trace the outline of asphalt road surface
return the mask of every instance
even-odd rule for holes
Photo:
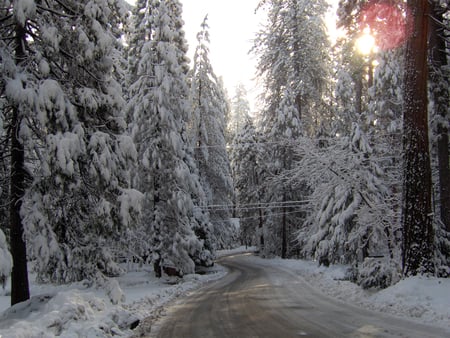
[[[236,255],[221,259],[219,263],[230,271],[224,278],[196,291],[169,308],[167,315],[154,326],[152,337],[212,338],[217,337],[249,338],[256,337],[286,338],[293,337],[416,337],[449,337],[449,333],[442,330],[389,316],[348,305],[327,296],[311,287],[303,278],[285,269],[268,267],[246,260],[245,255]]]

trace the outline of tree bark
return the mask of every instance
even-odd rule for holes
[[[282,241],[281,258],[286,260],[287,256],[287,208],[285,207],[286,197],[286,193],[284,193],[283,200],[283,204],[282,223]]]
[[[405,161],[404,168],[403,212],[402,217],[403,240],[402,255],[403,271],[406,276],[428,273],[434,273],[433,257],[434,253],[434,235],[432,226],[431,187],[431,171],[428,134],[427,87],[428,76],[427,65],[427,50],[428,16],[429,12],[428,0],[408,0],[408,6],[411,10],[412,31],[407,43],[405,65],[404,96],[405,100],[404,111],[404,127],[403,144]]]
[[[18,107],[14,107],[11,123],[12,128],[11,143],[11,166],[10,189],[10,206],[9,210],[10,218],[10,241],[11,253],[13,260],[13,266],[11,276],[11,305],[30,299],[27,263],[26,248],[26,243],[24,237],[24,230],[20,213],[25,189],[25,174],[24,147],[22,142],[19,137],[20,128],[21,128],[22,117]],[[19,64],[25,59],[25,52],[26,30],[22,25],[17,24],[15,30],[15,55],[16,63]]]
[[[362,112],[362,105],[363,85],[363,74],[362,69],[356,72],[355,77],[355,113],[357,117],[361,116]]]
[[[11,277],[11,305],[27,300],[30,296],[29,291],[28,272],[27,268],[26,245],[24,238],[24,231],[22,221],[20,214],[24,192],[25,181],[24,160],[24,147],[18,137],[21,121],[16,107],[13,114],[13,130],[11,144],[11,175],[10,192],[11,196],[10,209],[10,244],[13,261],[13,265]]]
[[[430,31],[429,48],[431,91],[434,103],[435,111],[438,120],[436,129],[437,135],[437,147],[439,179],[439,195],[440,219],[446,231],[450,233],[450,185],[449,146],[448,128],[445,126],[449,118],[448,114],[450,97],[448,91],[449,81],[443,73],[443,68],[448,65],[446,50],[446,45],[444,35],[443,17],[444,11],[437,6],[436,2],[432,1],[430,5],[431,7],[431,15],[429,19],[429,27]]]

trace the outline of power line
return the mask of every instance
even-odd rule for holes
[[[280,146],[291,147],[299,145],[303,143],[301,138],[296,140],[287,140],[267,142],[243,142],[227,144],[225,148],[235,148],[239,146],[252,146],[259,145],[263,146],[270,145],[276,145]],[[385,132],[381,132],[374,134],[366,134],[367,138],[383,136],[400,136],[403,134],[399,132],[391,132],[393,133]],[[195,150],[207,148],[224,148],[223,145],[204,145],[202,146],[193,146],[187,148]],[[316,138],[312,141],[324,141],[337,140],[338,138],[328,137],[330,138]],[[350,137],[348,136],[342,136],[339,138]],[[307,139],[310,141],[312,139]]]
[[[229,204],[223,204],[211,205],[199,206],[200,209],[207,211],[236,210],[241,211],[265,209],[286,208],[302,207],[306,205],[313,200],[300,200],[298,201],[288,201],[272,202],[268,202],[241,204],[235,204],[237,205]]]
[[[268,215],[262,216],[253,216],[237,218],[241,221],[246,220],[254,220],[259,219],[262,217],[266,218],[267,220],[267,217],[276,216],[288,215],[293,214],[303,213],[306,211],[302,210],[299,210],[295,211],[286,212],[278,213],[272,213]],[[211,221],[211,223],[221,223],[224,221]]]

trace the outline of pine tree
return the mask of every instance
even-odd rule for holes
[[[355,46],[362,29],[359,18],[367,0],[349,1],[345,0],[339,2],[337,13],[338,18],[337,22],[337,26],[345,29],[346,33],[345,37],[340,37],[335,47],[337,49],[336,53],[338,74],[337,80],[336,93],[338,107],[337,111],[339,124],[335,126],[337,132],[341,135],[349,135],[351,129],[352,123],[358,119],[362,119],[361,115],[366,113],[369,99],[368,90],[370,86],[366,78],[372,76],[372,69],[371,60],[360,53]]]
[[[199,203],[202,199],[202,191],[195,172],[195,165],[188,149],[185,134],[186,119],[189,118],[188,97],[186,50],[181,20],[181,3],[170,0],[164,1],[154,0],[150,2],[140,1],[137,7],[140,14],[136,16],[135,29],[137,36],[147,30],[147,38],[136,45],[137,64],[133,76],[136,80],[131,87],[131,99],[129,109],[133,117],[133,135],[137,145],[139,162],[135,178],[137,187],[145,194],[144,211],[141,223],[148,233],[155,272],[156,276],[161,277],[163,266],[175,267],[180,275],[194,272],[195,262],[210,262],[213,254],[208,238],[209,224],[206,215],[199,212]]]
[[[227,136],[228,143],[231,143],[232,141],[237,135],[241,130],[241,129],[248,121],[250,117],[250,107],[249,102],[247,98],[247,92],[243,84],[239,84],[236,88],[235,96],[233,98],[231,104],[231,115],[228,124],[227,132],[228,138]]]
[[[324,97],[328,75],[327,38],[322,17],[328,7],[324,1],[317,1],[285,0],[287,1],[267,1],[263,3],[268,7],[268,24],[257,36],[253,50],[258,57],[259,76],[263,78],[265,94],[263,99],[265,105],[262,118],[263,133],[271,146],[269,150],[271,165],[267,168],[272,176],[278,176],[291,169],[295,160],[291,146],[304,134],[315,136],[321,124],[320,112],[324,111],[325,104]],[[284,258],[295,253],[293,242],[302,213],[289,212],[287,207],[278,207],[290,201],[297,201],[303,199],[306,192],[301,189],[294,191],[288,185],[275,183],[265,188],[265,202],[278,205],[268,215],[265,233],[273,238],[265,238],[265,254],[278,254]]]
[[[225,132],[225,117],[228,113],[228,105],[221,83],[215,75],[209,57],[209,35],[206,17],[201,26],[201,31],[197,34],[198,44],[195,52],[193,69],[190,77],[191,83],[191,100],[193,115],[190,125],[191,141],[195,148],[195,159],[198,166],[201,182],[207,197],[208,204],[212,207],[210,211],[210,216],[213,227],[213,235],[218,248],[224,248],[232,245],[236,236],[234,227],[230,220],[233,189],[229,159],[226,149]]]
[[[249,116],[242,121],[243,125],[232,141],[231,162],[235,192],[235,207],[237,210],[236,214],[240,219],[240,235],[241,243],[247,245],[258,245],[257,233],[259,222],[259,214],[262,208],[259,193],[260,178],[259,171],[258,154],[261,150],[259,144],[256,130]]]
[[[10,247],[13,263],[11,277],[11,305],[27,300],[29,296],[29,289],[26,244],[24,237],[24,227],[21,212],[22,203],[26,186],[25,152],[23,129],[24,125],[23,121],[29,117],[32,104],[29,99],[32,94],[32,76],[28,77],[30,71],[27,67],[29,54],[29,45],[27,38],[31,32],[31,20],[35,17],[36,7],[33,1],[29,2],[19,1],[13,3],[9,1],[2,1],[0,27],[2,39],[1,46],[2,84],[1,88],[2,98],[2,119],[6,122],[5,127],[8,131],[8,135],[2,143],[2,147],[7,150],[4,154],[9,154],[9,181],[9,193],[5,201],[9,206]]]
[[[254,43],[253,52],[258,58],[258,75],[264,79],[264,101],[266,105],[266,111],[274,114],[287,93],[292,94],[290,100],[294,102],[305,131],[309,135],[315,135],[314,129],[318,127],[320,119],[319,112],[324,113],[323,108],[327,106],[324,99],[327,88],[327,80],[330,73],[328,52],[329,44],[323,19],[328,6],[326,2],[321,0],[310,1],[300,0],[285,0],[281,1],[265,1],[263,6],[267,6],[268,18],[268,24],[258,33]]]
[[[30,246],[29,255],[36,259],[39,279],[63,282],[92,278],[100,271],[105,274],[116,274],[120,269],[114,264],[110,249],[119,241],[122,230],[129,222],[129,211],[134,208],[136,193],[129,189],[128,162],[133,159],[134,147],[130,138],[124,135],[125,125],[121,110],[124,103],[119,85],[115,79],[116,72],[113,67],[113,58],[116,54],[117,36],[111,33],[111,23],[117,22],[117,4],[100,1],[78,2],[74,1],[50,2],[38,6],[32,1],[18,1],[9,10],[16,11],[12,17],[26,24],[23,31],[23,62],[28,66],[19,72],[19,67],[7,66],[6,98],[15,102],[26,116],[15,135],[19,136],[20,147],[12,147],[13,151],[21,150],[26,168],[30,186],[23,199],[23,205],[20,210]]]
[[[326,147],[321,146],[320,141],[313,142],[306,139],[295,148],[301,158],[292,171],[286,175],[294,187],[305,183],[312,192],[304,209],[309,211],[297,238],[304,257],[317,260],[324,265],[342,263],[356,266],[354,279],[365,287],[386,287],[398,280],[399,270],[399,245],[396,240],[393,223],[396,219],[396,212],[389,207],[395,202],[389,183],[393,180],[388,173],[381,168],[386,154],[376,152],[371,146],[369,140],[357,123],[353,123],[351,136],[328,139]],[[382,261],[372,260],[371,256],[383,257]]]

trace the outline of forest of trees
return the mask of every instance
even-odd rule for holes
[[[153,265],[156,277],[168,266],[179,275],[194,273],[196,266],[212,266],[216,250],[241,244],[257,246],[261,256],[311,259],[325,265],[340,263],[351,265],[348,277],[364,287],[388,287],[404,276],[430,274],[445,277],[450,276],[450,182],[449,153],[450,9],[444,0],[373,1],[339,0],[338,25],[345,33],[331,43],[323,20],[329,7],[326,0],[261,0],[257,10],[267,15],[266,23],[256,35],[251,52],[258,60],[257,76],[264,87],[259,111],[251,113],[244,86],[237,86],[235,95],[229,100],[220,78],[215,74],[209,55],[209,29],[207,17],[199,26],[198,41],[192,62],[187,57],[188,48],[183,29],[182,6],[179,0],[138,0],[133,8],[121,0],[15,0],[0,1],[0,280],[11,277],[11,305],[29,299],[28,268],[34,269],[40,282],[63,283],[86,280],[96,283],[122,273],[120,260],[131,257]],[[369,30],[379,47],[365,54],[356,49],[354,42]]]

